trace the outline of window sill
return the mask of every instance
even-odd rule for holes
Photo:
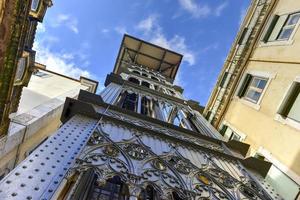
[[[293,44],[294,40],[282,40],[280,41],[272,41],[266,42],[266,43],[262,41],[261,43],[260,41],[259,47],[263,47],[274,46],[288,46]]]
[[[247,100],[244,100],[246,99],[236,97],[238,101],[245,105],[250,107],[256,110],[260,110],[260,107],[262,107],[258,104],[256,104]]]
[[[278,114],[276,114],[274,119],[279,122],[285,125],[291,126],[292,128],[296,128],[294,129],[300,130],[300,123],[294,120],[287,118],[282,117],[282,115]]]

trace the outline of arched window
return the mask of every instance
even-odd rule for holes
[[[99,185],[97,181],[94,182],[94,186],[92,191],[91,191],[88,199],[97,200],[103,199],[110,200],[129,200],[130,195],[129,192],[128,186],[123,182],[119,176],[114,176],[113,178],[109,178],[104,185]]]
[[[145,87],[150,88],[150,83],[146,82],[147,81],[142,81],[141,85]]]
[[[140,75],[140,72],[139,72],[135,70],[133,70],[132,73]]]
[[[140,83],[138,79],[131,77],[128,79],[128,81],[139,85]]]
[[[152,79],[156,81],[159,81],[159,79],[153,76],[151,76],[151,80]]]
[[[147,77],[148,77],[148,75],[144,73],[142,73],[142,76]]]

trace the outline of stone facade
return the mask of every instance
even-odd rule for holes
[[[35,52],[32,50],[32,46],[34,38],[37,22],[42,22],[44,16],[47,8],[52,5],[52,2],[48,0],[35,0],[31,1],[29,0],[21,1],[5,0],[0,2],[0,73],[0,136],[7,134],[10,119],[9,118],[9,114],[14,112],[17,110],[22,90],[22,87],[28,84],[33,69]],[[34,3],[38,5],[37,9],[31,10]]]

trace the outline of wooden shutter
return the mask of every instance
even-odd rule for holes
[[[271,20],[268,24],[266,28],[267,28],[264,34],[263,39],[263,40],[265,43],[268,42],[274,28],[277,23],[278,19],[279,19],[279,15],[274,15]]]
[[[240,45],[243,44],[243,41],[246,34],[248,30],[248,29],[249,28],[245,27],[238,41],[239,46]]]
[[[247,89],[252,78],[252,75],[248,74],[247,73],[246,77],[245,77],[243,82],[240,88],[239,89],[237,96],[241,98],[242,97],[243,97]]]
[[[222,80],[220,84],[220,86],[222,89],[224,85],[228,76],[228,72],[225,72],[222,78]]]
[[[271,34],[270,33],[270,38],[269,36],[268,41],[275,41],[278,37],[278,36],[288,17],[288,15],[281,15],[278,19],[275,26],[274,27]]]

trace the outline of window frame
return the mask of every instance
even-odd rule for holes
[[[41,0],[32,0],[30,7],[30,10],[34,12],[37,12],[39,9],[39,5],[40,7]],[[36,7],[33,8],[33,4],[34,2],[38,2],[36,3]]]
[[[272,81],[276,76],[276,73],[269,72],[265,71],[249,70],[247,71],[246,71],[240,80],[237,88],[235,92],[235,96],[234,99],[235,99],[246,105],[255,109],[255,110],[259,110],[261,106],[260,105],[265,94],[268,89],[269,86]],[[250,76],[262,77],[263,78],[269,79],[268,80],[261,95],[260,96],[259,101],[258,99],[257,103],[254,103],[243,98],[244,97],[240,95],[241,89],[243,89],[245,86],[245,82],[247,78],[248,74]]]
[[[281,34],[282,30],[285,25],[287,21],[291,15],[300,14],[300,10],[296,11],[287,13],[279,13],[272,16],[270,17],[268,22],[264,28],[265,29],[262,35],[261,36],[261,41],[259,45],[260,47],[269,46],[276,46],[289,45],[293,44],[294,40],[294,36],[298,29],[300,25],[300,20],[297,22],[289,38],[284,40],[278,39],[280,34]],[[280,28],[280,30],[274,40],[270,39],[270,38],[275,28],[280,17],[283,17],[286,16],[286,18],[283,24]]]
[[[300,19],[300,12],[296,12],[294,13],[290,13],[285,21],[284,25],[282,26],[280,31],[276,38],[276,41],[286,41],[290,40],[293,36],[295,31],[296,31],[297,26],[299,25]],[[280,37],[282,34],[284,30],[291,29],[292,27],[292,30],[288,38],[280,38]],[[293,16],[294,16],[297,15],[299,16],[298,20],[295,24],[289,25],[288,24]]]
[[[257,104],[260,100],[265,89],[268,82],[268,78],[256,76],[252,76],[245,92],[242,98],[255,104]],[[260,81],[266,81],[264,88],[261,88],[263,89],[253,86],[252,85],[252,84],[256,78],[257,79]],[[259,99],[255,100],[247,96],[251,90],[255,92],[261,93],[260,94]]]
[[[282,100],[280,102],[274,119],[277,121],[281,122],[282,124],[287,125],[294,128],[298,130],[300,130],[300,122],[292,118],[288,117],[290,110],[294,104],[294,103],[296,100],[295,94],[293,94],[293,90],[294,91],[300,90],[300,76],[299,76],[295,78],[295,79],[290,85],[287,89],[283,96]],[[294,98],[294,100],[291,104],[291,98]]]

